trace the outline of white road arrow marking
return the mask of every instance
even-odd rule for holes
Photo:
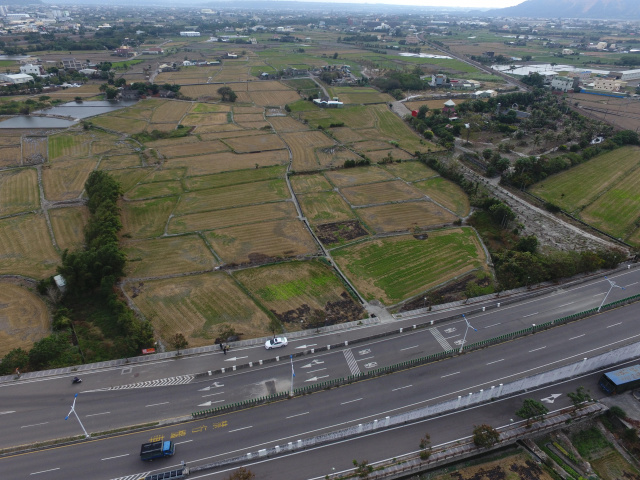
[[[219,403],[224,402],[224,400],[221,400],[217,401],[210,401],[197,405],[200,407],[207,407],[212,405],[212,403]]]
[[[3,411],[5,412],[0,412],[0,415],[15,413],[15,411]]]
[[[224,386],[224,384],[219,384],[218,382],[214,382],[214,385],[213,383],[212,387],[219,388]]]
[[[324,363],[324,361],[317,360],[313,360],[311,363],[304,365],[301,367],[299,368],[309,368],[316,365],[319,365]]]
[[[224,360],[228,362],[232,361],[236,361],[240,359],[248,358],[248,356],[244,356],[242,357],[232,357],[228,359],[226,359]]]
[[[456,329],[454,326],[453,328],[449,328],[444,330],[445,333],[452,333],[456,331]]]
[[[211,387],[210,388],[209,386],[204,388],[197,390],[200,391],[209,391]]]
[[[313,377],[311,378],[306,380],[305,382],[314,382],[318,380],[324,378],[326,378],[330,375],[326,375],[324,376],[317,377]]]
[[[306,349],[306,348],[315,346],[318,344],[310,344],[308,345],[304,345],[296,347],[294,348],[299,349]]]
[[[544,398],[541,399],[542,402],[550,403],[548,404],[553,404],[556,398],[560,397],[562,395],[560,394],[552,394],[548,397]]]

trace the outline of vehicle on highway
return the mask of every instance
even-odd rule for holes
[[[265,347],[267,350],[286,346],[288,345],[288,341],[286,337],[273,337],[275,338],[270,339],[265,342]]]
[[[609,372],[604,373],[599,380],[599,385],[603,391],[609,394],[619,394],[632,389],[640,387],[640,364],[627,367]]]
[[[72,384],[77,384],[82,383],[82,380],[78,377],[77,376],[72,379]]]
[[[175,444],[171,441],[159,441],[142,444],[141,447],[140,456],[143,461],[150,461],[154,459],[172,456],[175,452]]]

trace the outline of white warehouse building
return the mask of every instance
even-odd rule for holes
[[[34,80],[31,75],[25,74],[19,73],[21,74],[0,74],[0,82],[4,82],[8,83],[17,84],[27,83]]]
[[[194,31],[181,31],[180,34],[180,36],[191,37],[198,37],[200,36],[200,32]]]
[[[640,79],[640,69],[635,69],[633,70],[629,70],[620,72],[621,76],[620,80],[625,81],[633,80],[637,80]]]

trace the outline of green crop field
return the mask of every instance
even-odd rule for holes
[[[298,200],[305,215],[308,219],[310,223],[315,225],[352,219],[356,217],[349,206],[340,195],[334,192],[320,192],[318,193],[311,193],[302,195],[298,195]]]
[[[166,197],[149,200],[122,202],[121,209],[121,215],[123,226],[122,233],[130,235],[134,238],[147,238],[159,236],[163,233],[167,222],[171,213],[175,207],[178,199],[177,197]]]
[[[432,199],[436,202],[450,210],[460,217],[464,217],[469,214],[470,208],[469,200],[467,194],[457,185],[452,182],[441,177],[436,177],[412,184],[421,190]]]
[[[365,241],[354,245],[338,248],[332,251],[333,257],[350,280],[367,300],[377,299],[386,305],[391,305],[426,291],[449,280],[474,270],[486,268],[487,260],[479,240],[473,230],[468,227],[429,232],[427,240],[419,240],[410,235]]]
[[[185,186],[188,191],[192,191],[240,184],[245,183],[257,182],[265,180],[280,178],[284,178],[286,168],[282,166],[273,166],[271,167],[265,167],[257,169],[244,170],[240,170],[224,173],[192,177],[185,180]]]
[[[413,182],[426,179],[431,177],[438,176],[438,173],[418,161],[406,161],[399,163],[393,163],[381,166],[386,170],[387,170],[397,177],[409,182]]]

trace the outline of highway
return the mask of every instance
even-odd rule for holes
[[[637,317],[640,305],[634,304],[490,348],[473,352],[439,362],[348,386],[221,416],[154,429],[143,433],[132,434],[0,459],[0,466],[6,479],[30,478],[57,479],[68,478],[74,472],[93,472],[92,478],[108,479],[167,469],[183,460],[193,466],[288,442],[395,414],[491,387],[640,340],[640,325],[632,320]],[[205,383],[153,388],[146,397],[147,405],[166,401],[177,404],[183,396],[193,399],[219,393],[224,397],[231,384],[250,390],[271,381],[289,383],[291,368],[287,361],[268,368],[246,370],[210,379]],[[140,444],[158,438],[173,438],[177,445],[176,457],[146,465],[137,458]],[[422,348],[429,337],[424,331],[416,334],[382,339],[356,348],[371,351],[364,355],[383,356],[392,347],[388,342],[400,342],[406,352]],[[98,406],[105,392],[80,394],[78,408],[83,420],[87,414],[84,405]],[[349,461],[358,456],[372,460],[364,450],[350,451]],[[303,476],[290,478],[305,478],[312,473],[300,456],[293,460],[305,465]],[[52,426],[65,423],[62,418],[69,410],[65,404],[60,417],[52,421]],[[309,355],[300,360],[309,363],[325,357]],[[80,432],[77,423],[72,418],[68,423],[74,433]],[[480,417],[464,422],[468,432],[470,423],[479,423]],[[442,429],[456,436],[460,427]],[[456,425],[461,425],[457,415],[449,419]],[[401,450],[407,446],[398,440],[397,446]],[[407,433],[397,433],[407,440]],[[311,375],[298,373],[296,378]],[[130,404],[131,410],[142,410]],[[299,364],[297,372],[304,371]]]
[[[83,374],[83,384],[72,385],[69,377],[44,377],[0,385],[3,406],[0,410],[4,435],[0,440],[0,448],[79,434],[78,426],[61,420],[68,412],[74,394],[79,392],[78,411],[87,430],[95,432],[185,415],[207,408],[289,390],[291,378],[290,354],[319,346],[348,341],[401,327],[408,328],[405,332],[339,349],[305,355],[294,360],[296,375],[293,386],[298,387],[341,377],[459,347],[466,330],[464,320],[456,315],[457,319],[435,324],[431,328],[412,330],[410,325],[451,315],[455,312],[445,312],[381,325],[296,340],[283,349],[267,351],[259,345],[231,351],[225,356],[220,352],[177,360],[172,359],[129,367],[103,370]],[[606,280],[599,278],[571,287],[551,289],[547,294],[469,315],[468,319],[478,331],[468,330],[466,342],[471,343],[491,338],[597,306],[601,303],[610,286]],[[629,269],[610,277],[625,290],[613,288],[606,302],[640,293],[640,269]],[[227,367],[227,373],[195,380],[192,374],[220,368]],[[258,365],[259,360],[277,356],[283,357],[280,362]],[[233,372],[233,366],[250,362],[255,362],[257,366]],[[500,298],[493,301],[494,308]]]

